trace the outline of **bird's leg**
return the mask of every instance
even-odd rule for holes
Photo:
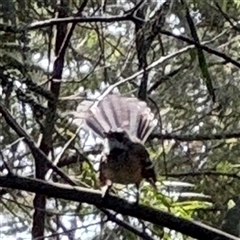
[[[110,180],[106,179],[105,184],[101,186],[102,198],[106,198],[107,195],[109,195],[109,192],[112,186],[112,182]]]
[[[110,190],[112,186],[112,184],[111,180],[108,179],[104,176],[103,171],[103,165],[105,164],[104,159],[105,161],[105,157],[104,155],[101,159],[99,169],[99,178],[100,186],[102,194],[103,199],[104,198],[108,195]]]
[[[140,184],[138,183],[136,183],[136,191],[137,189],[136,196],[136,200],[135,205],[138,205],[139,204],[140,194]]]

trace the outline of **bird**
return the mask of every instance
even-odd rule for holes
[[[89,130],[95,135],[101,139],[103,143],[103,150],[101,154],[101,158],[99,168],[99,174],[98,178],[103,197],[107,196],[113,184],[115,183],[124,185],[133,184],[137,187],[136,203],[139,203],[139,188],[141,183],[144,179],[148,182],[155,188],[157,179],[154,165],[144,144],[157,125],[157,121],[145,101],[142,101],[135,97],[130,97],[121,95],[116,93],[114,94],[108,94],[90,107],[84,112],[83,123],[84,127]],[[84,108],[81,106],[79,111]]]

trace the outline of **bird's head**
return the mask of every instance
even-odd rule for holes
[[[128,132],[122,131],[117,131],[119,132],[113,131],[108,131],[110,132],[105,132],[104,134],[105,138],[110,139],[108,140],[118,141],[119,143],[123,143],[127,141],[128,139],[129,141],[129,137],[127,133]]]
[[[109,131],[104,133],[105,139],[105,148],[107,152],[111,151],[112,149],[116,148],[124,150],[127,150],[128,148],[129,143],[133,142],[131,141],[129,136],[127,132],[125,131]]]

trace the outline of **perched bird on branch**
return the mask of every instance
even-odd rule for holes
[[[149,183],[155,187],[156,176],[153,164],[150,159],[144,144],[156,125],[156,120],[145,102],[133,97],[126,97],[114,94],[109,94],[93,105],[85,112],[84,123],[92,132],[103,140],[104,146],[100,163],[99,172],[99,179],[101,187],[105,195],[109,190],[113,183],[126,184],[136,184],[138,190],[137,197],[137,203],[139,200],[139,185],[145,178]]]

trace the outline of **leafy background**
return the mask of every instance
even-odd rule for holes
[[[194,219],[225,230],[239,237],[238,220],[239,168],[239,108],[240,104],[239,93],[239,11],[240,2],[236,0],[214,1],[199,0],[173,1],[148,1],[132,12],[131,19],[124,18],[110,19],[115,16],[125,16],[140,2],[124,0],[55,1],[9,0],[0,2],[0,80],[1,102],[35,142],[39,143],[39,148],[53,161],[57,159],[59,167],[80,186],[98,189],[96,174],[101,146],[97,140],[92,138],[86,142],[86,135],[76,136],[76,128],[70,124],[70,111],[74,110],[84,98],[95,98],[109,86],[125,79],[161,59],[160,63],[116,87],[122,93],[130,93],[145,99],[159,120],[159,125],[147,146],[157,170],[159,192],[155,192],[146,182],[141,187],[141,203],[157,209],[167,211],[187,219]],[[138,239],[137,235],[116,223],[107,221],[103,213],[93,206],[85,204],[78,204],[57,199],[50,199],[19,190],[2,189],[1,200],[1,239]],[[0,122],[1,174],[7,174],[6,163],[14,174],[29,177],[45,178],[44,162],[35,160],[26,144],[1,117]],[[147,233],[150,239],[192,239],[187,236],[140,220],[125,216],[118,216],[121,220]],[[63,23],[58,25],[46,24],[49,18],[79,16],[86,19],[77,24]],[[134,186],[116,186],[116,194],[131,201],[135,193]],[[74,27],[71,38],[65,50],[60,50],[64,39],[69,34],[70,27]],[[51,174],[47,181],[64,182],[55,174]],[[147,90],[142,86],[147,82]],[[144,23],[136,19],[145,19]]]

